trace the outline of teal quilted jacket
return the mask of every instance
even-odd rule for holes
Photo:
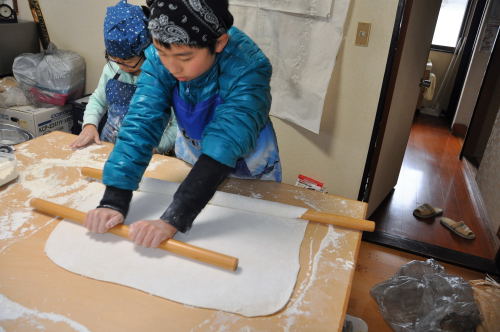
[[[196,79],[186,82],[178,82],[162,64],[154,46],[150,46],[146,51],[147,59],[142,66],[142,71],[137,82],[137,89],[131,102],[129,110],[123,122],[114,149],[105,165],[103,182],[108,185],[122,189],[135,190],[152,156],[153,148],[158,144],[164,129],[170,117],[171,102],[174,88],[178,85],[180,95],[184,100],[194,104],[206,100],[218,92],[224,102],[216,108],[213,120],[205,127],[202,137],[202,153],[230,167],[234,167],[237,160],[253,150],[260,131],[269,121],[269,111],[271,103],[270,84],[272,69],[270,62],[264,54],[248,36],[233,26],[229,31],[229,42],[221,53],[218,53],[214,65],[205,73]]]

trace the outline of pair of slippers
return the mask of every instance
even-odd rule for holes
[[[457,235],[463,238],[471,240],[475,238],[475,235],[469,227],[462,221],[457,222],[450,218],[444,217],[439,218],[441,224]],[[425,203],[416,208],[413,212],[414,216],[420,219],[428,219],[443,215],[443,209],[431,206],[430,204]]]

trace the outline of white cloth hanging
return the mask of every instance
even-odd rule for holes
[[[263,9],[279,11],[290,13],[324,17],[329,17],[331,12],[332,4],[333,0],[317,0],[313,1],[305,0],[233,0],[229,2],[233,5],[253,7]]]
[[[273,99],[271,114],[282,119],[290,121],[315,133],[319,133],[321,118],[327,89],[335,63],[338,50],[343,37],[343,29],[350,0],[319,0],[315,1],[293,0],[232,0],[230,9],[235,19],[235,25],[253,38],[269,58],[273,66],[273,75],[271,83]]]

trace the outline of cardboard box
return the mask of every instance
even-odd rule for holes
[[[73,121],[72,118],[72,105],[66,105],[64,106],[57,106],[46,108],[37,108],[33,106],[18,106],[7,108],[0,108],[0,122],[14,124],[32,133],[35,137],[43,135],[53,131],[62,131],[70,133],[71,131]]]

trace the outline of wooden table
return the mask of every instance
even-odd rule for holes
[[[43,326],[48,331],[313,331],[341,331],[346,311],[361,239],[361,232],[337,228],[332,233],[326,225],[309,223],[300,252],[301,267],[291,300],[283,310],[271,316],[250,318],[215,310],[195,308],[163,299],[125,286],[95,280],[66,271],[53,263],[44,253],[45,242],[59,220],[32,212],[28,204],[29,198],[49,195],[55,200],[83,189],[89,180],[80,176],[79,167],[87,166],[101,168],[112,147],[109,143],[74,152],[66,146],[76,137],[68,133],[54,132],[17,146],[16,156],[18,160],[20,175],[18,180],[0,188],[0,295],[0,312],[5,301],[21,305],[25,316],[0,321],[0,326],[6,330],[33,331],[36,326]],[[268,182],[228,179],[220,190],[364,219],[367,204],[359,202],[283,184]],[[174,158],[155,155],[146,172],[147,176],[172,181],[181,181],[189,171],[189,166]]]

